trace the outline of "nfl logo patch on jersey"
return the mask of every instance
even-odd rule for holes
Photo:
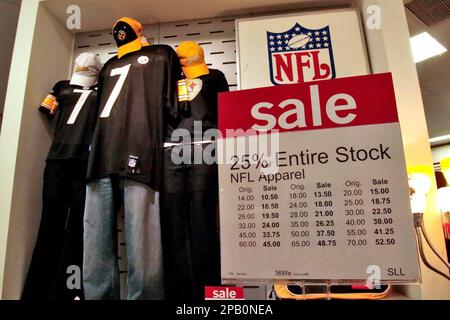
[[[141,56],[138,58],[138,62],[141,64],[143,64],[143,65],[148,63],[149,62],[149,58],[146,56]]]
[[[132,156],[130,154],[128,161],[128,167],[133,168],[135,168],[137,165],[138,157]]]
[[[336,75],[330,30],[329,26],[319,29],[308,29],[297,23],[291,29],[284,32],[278,33],[267,31],[267,40],[271,78],[271,82],[275,85],[298,83],[313,81],[332,79],[336,77]]]

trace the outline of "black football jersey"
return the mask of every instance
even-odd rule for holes
[[[99,115],[93,141],[89,160],[88,179],[98,179],[111,175],[120,175],[147,184],[155,190],[160,189],[163,151],[163,145],[166,135],[177,120],[179,112],[179,105],[177,99],[177,82],[181,77],[181,68],[178,57],[173,49],[166,45],[151,45],[140,50],[126,55],[121,58],[114,57],[105,64],[100,73],[99,82]]]
[[[209,74],[203,75],[195,79],[186,79],[187,91],[189,92],[190,108],[190,117],[182,117],[176,128],[179,129],[186,129],[191,136],[191,139],[194,138],[194,121],[201,121],[203,132],[212,128],[217,128],[218,124],[218,93],[229,91],[229,87],[226,79],[224,75],[221,71],[214,69],[209,69]],[[173,141],[169,135],[166,140],[168,142],[182,142],[180,141]]]
[[[94,130],[98,112],[97,95],[97,87],[85,88],[75,85],[70,85],[70,81],[60,81],[55,85],[41,105],[39,110],[48,115],[50,119],[55,118],[56,123],[54,133],[54,139],[47,158],[48,160],[65,159],[74,159],[87,160],[89,155],[89,150]]]

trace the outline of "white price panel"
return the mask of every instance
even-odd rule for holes
[[[290,280],[338,280],[350,282],[377,276],[379,281],[396,282],[416,282],[419,278],[418,260],[414,236],[402,142],[396,109],[391,75],[384,74],[324,81],[300,85],[291,85],[242,91],[220,95],[219,126],[225,137],[218,142],[223,162],[219,165],[222,277],[225,281],[236,282],[259,280],[271,281]]]

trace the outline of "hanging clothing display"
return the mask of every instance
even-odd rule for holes
[[[168,144],[165,150],[164,159],[164,167],[162,224],[166,295],[170,299],[184,299],[195,300],[204,299],[204,286],[216,286],[221,284],[220,269],[220,252],[218,222],[218,175],[216,163],[208,164],[203,157],[200,163],[194,162],[195,153],[203,154],[206,150],[214,150],[213,142],[193,140],[195,137],[202,136],[207,129],[217,128],[218,120],[218,93],[228,91],[228,84],[224,75],[220,70],[208,69],[205,62],[203,49],[195,42],[181,42],[177,49],[177,53],[181,61],[184,74],[194,78],[187,78],[186,83],[190,104],[190,116],[182,118],[176,128],[178,132],[177,136],[189,135],[193,143],[188,146]],[[195,121],[201,122],[202,130],[195,132]],[[180,157],[186,160],[181,163],[173,161],[173,157]],[[176,139],[166,140],[172,143],[182,142]],[[188,152],[188,156],[182,154]]]
[[[84,224],[85,228],[84,241],[84,281],[85,295],[87,299],[119,299],[120,288],[118,283],[117,260],[117,249],[114,240],[116,214],[123,204],[125,214],[125,233],[128,265],[126,299],[160,299],[164,298],[159,208],[159,193],[162,177],[163,145],[168,129],[177,119],[180,109],[177,99],[177,82],[181,77],[181,68],[177,55],[171,47],[164,45],[145,45],[142,41],[142,25],[136,20],[129,18],[123,18],[117,21],[113,29],[113,35],[118,47],[118,55],[109,60],[104,66],[99,77],[99,116],[95,132],[89,161],[87,197]]]
[[[24,300],[39,299],[55,299],[70,300],[83,297],[81,273],[83,250],[83,217],[85,197],[87,162],[90,144],[97,116],[97,92],[96,85],[98,73],[101,67],[99,60],[95,55],[85,53],[76,58],[74,71],[71,81],[60,81],[55,85],[41,105],[39,110],[56,121],[53,144],[48,154],[44,175],[43,194],[42,198],[43,204],[41,221],[36,244],[22,296]]]
[[[87,166],[86,161],[71,159],[66,160],[47,160],[44,175],[43,194],[42,199],[43,203],[41,221],[31,263],[22,296],[22,300],[73,300],[77,298],[83,299],[82,281],[83,235],[83,216],[85,201],[85,191],[86,187],[85,178]]]
[[[86,201],[85,222],[84,287],[87,299],[120,300],[120,277],[117,260],[117,215],[119,208],[123,205],[124,209],[126,252],[126,259],[128,263],[126,300],[163,299],[163,283],[162,256],[159,209],[159,193],[148,186],[134,180],[120,177],[113,176],[96,180],[88,184]]]
[[[181,67],[174,50],[167,45],[153,45],[143,47],[137,51],[128,53],[120,58],[114,57],[105,64],[99,77],[100,112],[91,150],[88,179],[92,180],[102,178],[114,174],[132,179],[148,185],[156,190],[160,190],[162,161],[163,144],[167,128],[178,115],[177,82],[181,76]]]

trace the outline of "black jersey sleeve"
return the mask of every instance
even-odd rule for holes
[[[190,102],[184,99],[180,99],[179,94],[180,94],[178,86],[180,81],[184,79],[183,77],[181,65],[178,57],[175,51],[170,46],[165,46],[167,50],[166,58],[167,57],[165,76],[165,80],[163,98],[163,108],[165,116],[166,136],[170,136],[173,129],[176,128],[182,117],[190,116]]]
[[[58,81],[53,87],[48,94],[39,107],[39,111],[40,111],[47,115],[49,119],[53,119],[56,114],[58,110],[58,107],[60,103],[59,95],[62,89],[68,82],[69,81]]]
[[[97,90],[97,96],[100,97],[102,96],[103,89],[104,85],[105,75],[105,71],[108,64],[112,59],[111,59],[105,63],[99,73],[98,79]],[[101,102],[100,98],[98,99],[97,100],[97,109],[100,113],[100,106]]]
[[[184,101],[178,97],[178,81],[183,79],[181,65],[178,57],[176,53],[173,49],[169,47],[168,49],[166,71],[165,73],[166,77],[165,82],[166,80],[165,87],[166,91],[163,96],[164,98],[164,109],[169,118],[169,122],[172,123],[177,122],[181,116],[186,114],[189,110],[189,105],[188,101]]]
[[[219,71],[218,74],[217,80],[217,84],[218,92],[228,92],[229,90],[229,85],[223,72]]]
[[[107,77],[106,73],[109,65],[115,61],[119,60],[118,59],[117,56],[114,56],[104,63],[101,70],[100,70],[98,78],[98,83],[97,88],[98,96],[101,97],[103,91],[105,80],[106,76]],[[100,99],[98,99],[99,105],[100,103]]]

